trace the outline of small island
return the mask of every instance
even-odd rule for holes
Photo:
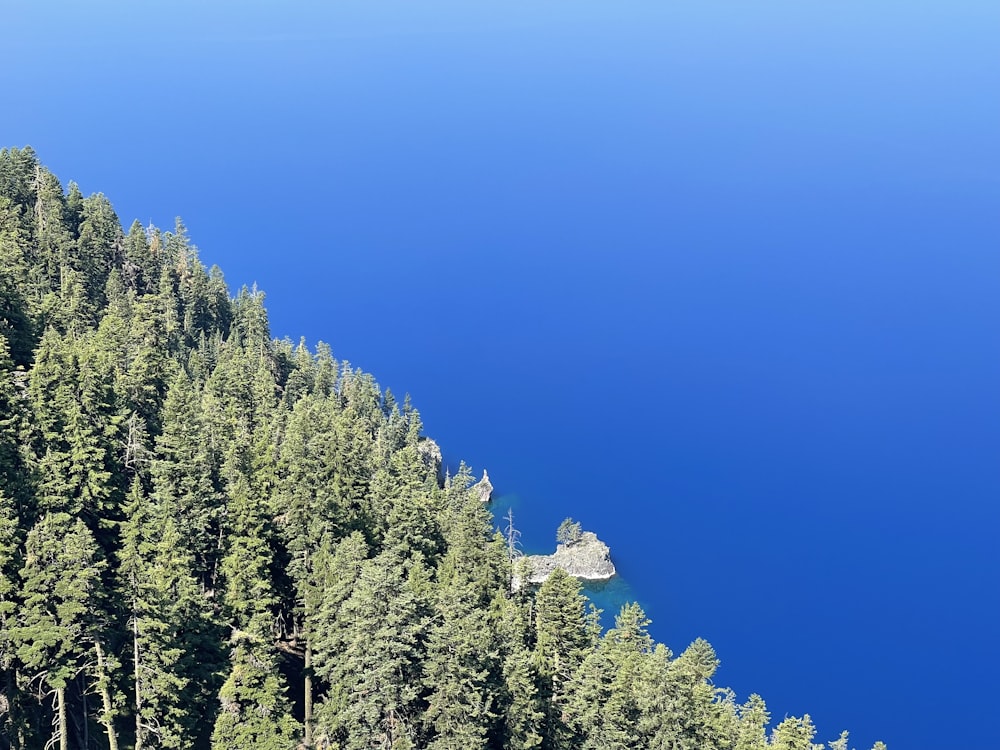
[[[557,532],[557,550],[551,555],[527,555],[523,559],[527,567],[527,583],[532,584],[539,584],[545,581],[557,568],[576,578],[587,580],[604,580],[616,576],[616,569],[611,559],[609,547],[597,537],[595,533],[583,531],[579,523],[566,519],[560,526]]]

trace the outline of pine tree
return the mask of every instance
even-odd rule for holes
[[[815,735],[815,728],[809,715],[805,714],[802,718],[790,717],[783,720],[773,731],[769,746],[777,750],[815,750],[815,746],[812,741]]]
[[[560,750],[574,747],[579,739],[565,721],[565,712],[570,680],[594,645],[594,637],[585,614],[586,601],[580,592],[580,583],[560,569],[556,569],[538,589],[535,602],[535,664],[541,679],[542,694],[546,709],[545,740],[544,747],[548,750]]]
[[[727,736],[729,728],[725,721],[728,707],[716,700],[717,691],[710,681],[720,662],[708,641],[698,638],[671,664],[671,679],[669,685],[674,691],[678,737],[685,747],[698,748],[725,748],[729,741]]]
[[[14,365],[10,357],[6,341],[0,336],[0,493],[8,498],[15,522],[18,515],[25,512],[34,494],[33,476],[24,442],[28,422],[29,406],[24,392],[26,374]]]
[[[171,384],[163,408],[163,432],[156,440],[156,454],[151,466],[154,494],[158,507],[173,518],[178,529],[183,529],[185,545],[193,558],[191,572],[204,590],[215,591],[222,550],[222,518],[224,507],[224,497],[219,486],[217,459],[204,427],[198,395],[190,381],[183,373],[178,373]]]
[[[343,631],[350,623],[342,609],[352,594],[368,558],[368,547],[361,532],[354,532],[337,543],[328,535],[323,539],[315,556],[315,569],[314,584],[311,588],[309,594],[314,604],[308,626],[314,637],[315,673],[328,682],[344,644]]]
[[[311,581],[305,592],[305,610],[308,614],[304,627],[307,637],[304,655],[307,661],[306,668],[305,714],[307,719],[308,739],[312,741],[312,723],[313,678],[315,674],[326,686],[336,679],[335,674],[345,643],[345,630],[352,623],[344,606],[354,591],[368,555],[368,547],[360,532],[355,532],[337,542],[330,533],[323,537],[313,558],[314,567]],[[326,705],[318,713],[318,735],[330,737],[339,733],[339,718]]]
[[[278,669],[278,657],[274,645],[274,619],[279,600],[273,590],[270,572],[274,564],[272,549],[273,532],[269,527],[260,502],[245,479],[239,479],[231,489],[228,515],[232,524],[227,554],[221,567],[226,584],[225,604],[233,623],[229,674],[219,693],[221,708],[213,730],[212,746],[221,750],[283,750],[292,746],[298,735],[298,726],[292,717],[285,682]]]
[[[75,265],[81,276],[88,307],[98,311],[107,304],[105,293],[106,284],[112,269],[121,264],[121,253],[124,239],[119,219],[107,198],[102,194],[95,194],[79,200],[79,222],[76,227],[77,241],[77,251],[75,255]]]
[[[341,646],[337,660],[328,668],[329,694],[319,713],[324,742],[351,750],[380,747],[404,750],[423,746],[420,721],[424,707],[421,700],[421,667],[429,615],[430,579],[427,571],[419,560],[402,560],[396,550],[388,550],[364,564],[356,586],[342,606],[344,626],[340,631]]]
[[[127,288],[139,296],[154,293],[161,273],[161,268],[151,246],[146,231],[138,220],[135,220],[123,240],[123,256],[121,264],[122,279]]]
[[[210,604],[193,572],[196,568],[195,559],[179,529],[170,507],[151,502],[136,481],[131,492],[127,520],[124,528],[120,570],[130,611],[136,748],[188,748],[211,732],[214,700],[218,689],[217,674],[222,665],[220,633]]]
[[[308,748],[312,742],[313,666],[312,662],[313,640],[309,627],[313,615],[314,555],[323,538],[339,539],[343,534],[344,526],[334,486],[335,474],[335,427],[337,416],[336,406],[331,400],[308,395],[296,402],[287,421],[279,450],[276,485],[272,501],[288,556],[287,575],[294,586],[295,609],[292,619],[292,633],[295,639],[301,638],[305,664],[302,676],[305,707],[303,720],[305,741]]]
[[[157,315],[152,299],[137,297],[134,291],[125,288],[120,274],[115,268],[109,276],[106,292],[109,304],[94,336],[93,345],[102,355],[118,411],[124,423],[131,422],[134,417],[142,420],[142,428],[147,435],[159,434],[161,427],[161,411],[168,385],[177,366],[168,359],[165,323]]]
[[[62,750],[69,748],[67,708],[67,688],[85,668],[84,658],[88,650],[100,637],[95,609],[103,564],[97,545],[86,525],[64,513],[51,513],[45,515],[28,534],[24,566],[22,570],[22,603],[11,636],[17,648],[17,656],[29,672],[31,682],[37,681],[56,697],[56,737]]]
[[[525,586],[511,593],[506,585],[495,603],[497,632],[501,647],[503,681],[495,743],[513,750],[527,750],[540,747],[543,739],[545,714],[540,687],[541,681],[536,666],[533,651],[532,594]]]
[[[764,700],[757,694],[752,694],[746,703],[739,708],[739,725],[738,734],[734,750],[764,750],[767,746],[767,740],[766,729],[770,719]]]
[[[498,716],[502,685],[502,666],[495,614],[490,605],[509,577],[504,542],[493,538],[489,513],[477,499],[466,493],[465,504],[448,525],[446,540],[448,549],[439,568],[433,623],[430,629],[424,671],[424,682],[429,691],[425,720],[429,723],[433,738],[427,747],[440,750],[455,750],[483,745]]]
[[[638,693],[643,663],[652,650],[653,642],[646,629],[650,622],[637,604],[624,605],[616,620],[616,625],[601,640],[596,650],[589,653],[569,685],[566,712],[570,724],[583,740],[581,747],[614,750],[640,746]]]
[[[242,344],[250,355],[259,359],[269,355],[271,351],[271,336],[267,313],[264,307],[264,301],[265,295],[254,286],[251,290],[244,286],[232,302],[233,330],[238,334]]]
[[[299,726],[292,716],[289,703],[285,695],[286,686],[278,670],[277,658],[270,643],[260,641],[248,633],[236,633],[231,640],[233,649],[229,674],[219,693],[221,709],[215,721],[212,737],[212,747],[216,750],[286,750],[295,746],[299,733]]]
[[[309,396],[298,401],[291,411],[279,449],[278,464],[279,474],[273,502],[287,546],[292,557],[290,574],[300,587],[300,599],[310,570],[309,553],[328,532],[340,537],[342,512],[334,488],[334,468],[336,409],[330,401]]]
[[[5,194],[4,187],[0,184],[0,337],[8,348],[13,361],[22,366],[29,364],[35,343],[27,279],[30,273],[27,257],[29,253],[29,232],[23,221],[23,207],[18,205],[11,196]],[[6,151],[0,151],[0,171],[5,160]]]
[[[29,283],[34,300],[46,325],[50,325],[62,332],[77,332],[93,324],[97,309],[86,301],[82,275],[75,261],[77,245],[68,220],[66,202],[62,187],[54,175],[36,162],[30,180],[31,200],[29,209],[32,220],[31,252],[27,259],[31,272]]]
[[[17,708],[21,700],[16,684],[15,641],[11,638],[18,609],[18,590],[16,574],[20,561],[20,550],[17,513],[14,503],[0,486],[0,734],[13,738],[23,730],[19,728],[22,718],[18,713]]]
[[[505,692],[503,704],[504,709],[502,734],[504,747],[514,750],[531,750],[542,746],[545,723],[545,707],[538,687],[540,680],[531,652],[521,644],[510,645],[504,663],[503,672]]]
[[[29,389],[36,431],[34,449],[37,456],[40,485],[38,495],[39,503],[43,511],[81,514],[107,550],[115,543],[109,538],[107,522],[117,519],[122,493],[118,478],[120,474],[116,445],[122,420],[116,413],[109,369],[89,337],[69,340],[50,328],[44,334],[37,353],[36,363],[31,373]]]

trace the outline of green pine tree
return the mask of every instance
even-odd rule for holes
[[[542,694],[546,709],[544,748],[548,750],[559,750],[575,747],[580,739],[567,723],[566,707],[570,682],[573,676],[595,644],[593,632],[585,615],[586,598],[581,594],[580,582],[557,568],[539,588],[535,600],[535,665],[540,677]]]
[[[352,594],[342,605],[343,627],[340,631],[340,645],[335,663],[322,667],[329,678],[329,695],[319,710],[321,741],[350,750],[366,750],[373,747],[407,750],[423,746],[421,718],[424,707],[422,700],[421,669],[430,609],[430,580],[427,570],[419,560],[402,560],[396,550],[388,550],[364,564]]]
[[[447,551],[439,567],[433,619],[429,633],[424,670],[424,682],[428,690],[428,707],[425,715],[432,737],[428,747],[437,750],[456,750],[484,745],[499,715],[503,686],[501,649],[492,602],[509,578],[508,562],[503,541],[494,539],[489,513],[478,499],[466,492],[465,503],[446,526]]]
[[[149,500],[137,481],[131,493],[127,519],[124,527],[120,566],[123,587],[130,613],[133,713],[135,720],[135,748],[189,748],[208,737],[214,724],[214,704],[219,685],[218,674],[222,667],[221,634],[212,606],[194,572],[197,568],[195,558],[178,526],[172,507]]]
[[[739,726],[737,738],[734,750],[764,750],[767,746],[767,733],[766,729],[770,720],[770,715],[762,698],[756,694],[752,694],[747,701],[739,708]]]
[[[815,735],[815,728],[809,715],[805,714],[802,718],[788,717],[778,724],[772,733],[769,746],[775,750],[817,750],[812,741]]]
[[[237,481],[230,491],[228,514],[232,524],[227,554],[221,567],[225,581],[225,604],[232,621],[231,649],[229,674],[219,693],[221,706],[212,735],[212,746],[218,750],[281,750],[293,746],[299,732],[298,723],[293,719],[284,679],[278,669],[278,655],[274,646],[275,618],[279,600],[273,589],[272,580],[274,531],[270,529],[261,501],[253,492],[249,483],[245,479]]]
[[[28,533],[22,577],[22,601],[11,636],[17,650],[17,656],[28,672],[30,681],[44,686],[43,694],[55,695],[56,731],[53,738],[58,741],[60,750],[66,750],[70,745],[67,692],[71,684],[85,669],[85,657],[102,636],[98,627],[97,606],[103,563],[96,542],[86,525],[64,513],[48,513]]]

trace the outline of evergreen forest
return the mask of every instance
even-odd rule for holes
[[[677,655],[651,639],[643,610],[628,604],[605,631],[576,580],[558,571],[538,587],[516,586],[517,554],[473,491],[470,468],[444,471],[414,407],[332,353],[330,347],[272,339],[262,292],[245,288],[231,295],[218,268],[203,265],[180,220],[170,232],[135,222],[125,231],[106,196],[63,186],[29,148],[0,150],[0,746],[3,750],[248,749],[619,750],[849,750],[847,732],[824,744],[809,716],[772,718],[761,696],[741,699],[712,680],[719,662],[710,644],[698,639]]]

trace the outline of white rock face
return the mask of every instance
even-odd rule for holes
[[[417,444],[417,450],[422,461],[427,468],[433,471],[436,476],[440,475],[442,464],[442,453],[440,448],[436,442],[430,438],[422,437]]]
[[[528,563],[530,571],[528,583],[537,584],[544,582],[554,570],[558,568],[575,577],[587,580],[603,580],[616,576],[616,570],[610,556],[610,551],[607,545],[598,539],[594,532],[583,532],[579,540],[570,544],[559,544],[552,555],[529,555],[524,558]]]
[[[482,503],[489,503],[492,498],[493,486],[488,476],[488,473],[484,470],[482,479],[470,487],[470,491],[475,492]]]

